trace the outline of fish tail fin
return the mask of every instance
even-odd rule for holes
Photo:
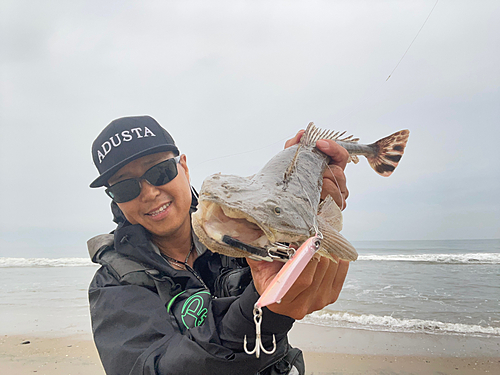
[[[344,237],[339,233],[342,228],[342,214],[339,208],[331,196],[328,195],[319,207],[318,220],[318,228],[323,237],[319,251],[320,254],[335,261],[332,255],[334,255],[341,259],[352,261],[357,259],[358,255],[352,244]]]
[[[390,176],[398,165],[403,155],[408,139],[410,133],[409,130],[401,130],[391,135],[381,139],[371,145],[376,151],[374,156],[366,156],[371,167],[380,175],[386,177]]]

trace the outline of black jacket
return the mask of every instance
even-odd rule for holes
[[[291,318],[274,313],[265,308],[262,321],[262,340],[266,349],[272,348],[272,334],[276,335],[277,349],[273,355],[261,354],[259,359],[245,353],[243,349],[243,339],[246,334],[250,350],[255,345],[255,325],[253,319],[253,306],[259,297],[251,280],[249,269],[238,260],[220,255],[207,250],[195,260],[193,267],[197,275],[185,270],[174,270],[155,249],[149,238],[148,232],[141,226],[122,221],[111,238],[113,243],[102,246],[92,259],[102,265],[95,275],[89,287],[89,300],[94,340],[107,375],[142,374],[255,374],[283,358],[289,350],[287,334],[295,321]],[[110,260],[117,257],[131,262],[137,269],[124,275],[117,271]]]

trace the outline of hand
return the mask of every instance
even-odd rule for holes
[[[286,294],[282,299],[280,304],[275,303],[267,306],[269,310],[282,315],[288,316],[297,320],[303,319],[305,315],[321,309],[337,300],[346,277],[349,265],[349,261],[339,260],[334,256],[338,263],[335,263],[326,258],[315,255]],[[251,268],[253,280],[258,293],[261,295],[284,264],[277,261],[273,262],[257,261],[246,259]]]
[[[335,263],[324,257],[314,256],[290,289],[282,299],[280,304],[273,304],[266,307],[273,312],[300,320],[306,315],[321,309],[337,300],[346,277],[349,266],[349,261],[340,260],[334,256],[338,263]],[[323,177],[323,187],[320,198],[324,199],[327,195],[331,195],[339,207],[345,208],[345,200],[348,196],[344,171],[349,156],[347,150],[330,140],[319,140],[316,145],[319,150],[330,156],[329,168],[325,170]],[[253,280],[257,291],[261,295],[274,278],[284,264],[280,262],[269,262],[246,259],[252,271]],[[304,132],[300,130],[295,137],[285,142],[285,149],[299,143]]]
[[[339,145],[334,140],[319,140],[316,144],[317,149],[330,156],[330,161],[323,175],[323,186],[321,194],[321,199],[325,199],[327,195],[330,195],[341,209],[342,211],[346,206],[346,200],[349,194],[346,183],[346,178],[344,172],[349,156],[347,150]],[[305,130],[300,130],[295,137],[289,140],[285,144],[285,148],[291,147],[299,142]]]

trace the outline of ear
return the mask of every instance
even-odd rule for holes
[[[180,156],[180,160],[179,164],[184,170],[184,172],[187,178],[188,182],[190,182],[189,167],[188,169],[187,163],[187,159],[185,154],[183,154]]]

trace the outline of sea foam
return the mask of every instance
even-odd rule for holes
[[[472,253],[450,254],[434,254],[396,254],[374,255],[360,255],[357,260],[382,261],[420,262],[454,264],[500,264],[500,253]]]
[[[358,315],[345,312],[330,312],[323,310],[312,313],[305,317],[302,322],[322,326],[362,329],[377,331],[398,332],[407,332],[411,333],[418,332],[438,334],[451,334],[477,336],[500,336],[500,327],[486,327],[477,325],[473,325],[454,323],[449,323],[431,320],[411,319],[400,319],[389,316],[379,316],[370,314],[366,315]]]
[[[35,267],[39,268],[44,267],[71,267],[94,266],[99,266],[91,262],[90,258],[58,258],[54,259],[48,258],[14,258],[2,257],[0,260],[0,268],[27,267]]]

